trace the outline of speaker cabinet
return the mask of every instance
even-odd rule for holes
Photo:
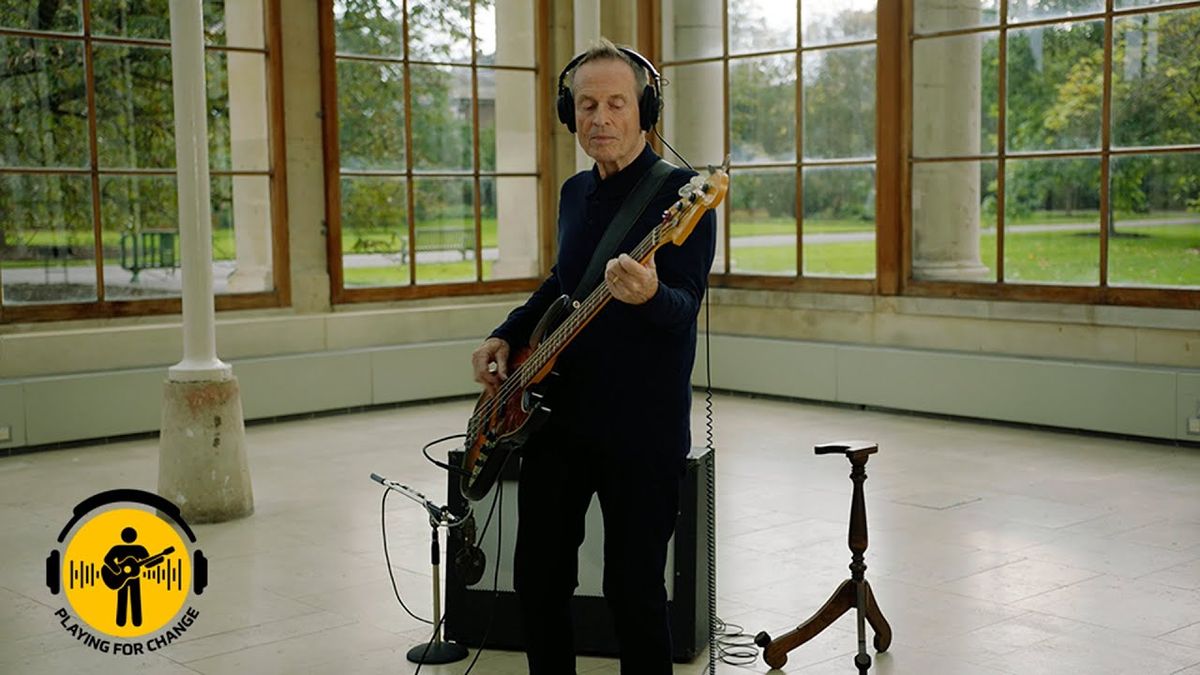
[[[501,493],[493,520],[479,545],[486,555],[485,572],[478,583],[466,586],[453,561],[463,545],[461,537],[454,532],[448,541],[444,630],[446,639],[474,647],[523,650],[524,642],[517,600],[512,584],[512,564],[516,536],[518,463],[512,460],[493,491]],[[667,566],[668,607],[673,641],[673,657],[676,662],[689,662],[707,646],[709,622],[707,592],[710,569],[707,554],[710,507],[708,473],[713,459],[707,448],[695,448],[688,457],[674,536],[669,544]],[[599,501],[594,497],[587,515],[585,540],[579,551],[579,584],[572,602],[576,654],[617,657],[618,648],[608,608],[602,594],[603,532]],[[455,513],[462,513],[467,506],[458,488],[458,477],[448,475],[449,504]],[[482,530],[495,497],[494,493],[474,505],[477,530]],[[461,465],[462,452],[450,452],[451,465]]]

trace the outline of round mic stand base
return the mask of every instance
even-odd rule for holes
[[[410,649],[407,653],[407,660],[413,663],[434,664],[443,664],[456,662],[465,659],[468,655],[468,648],[458,644],[439,640],[431,643],[422,643]]]

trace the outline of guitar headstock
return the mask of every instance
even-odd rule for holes
[[[677,245],[681,245],[691,233],[695,226],[706,211],[719,205],[727,193],[729,180],[727,171],[729,161],[728,156],[721,167],[708,166],[708,175],[697,175],[679,189],[680,198],[663,214],[663,221],[659,227],[662,233],[661,240],[668,240]]]

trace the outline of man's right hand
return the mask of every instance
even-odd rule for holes
[[[482,384],[489,398],[494,396],[501,384],[508,377],[508,361],[510,350],[509,344],[503,339],[492,337],[484,341],[472,354],[472,365],[474,372],[474,380]]]

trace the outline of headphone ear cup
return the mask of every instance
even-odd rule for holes
[[[573,96],[568,88],[564,87],[560,87],[556,103],[558,119],[565,125],[571,133],[576,133],[575,110]]]
[[[208,562],[201,550],[195,550],[193,557],[193,580],[194,592],[198,595],[202,594],[208,583]]]
[[[474,546],[465,546],[455,556],[455,566],[464,586],[471,586],[477,584],[482,579],[486,565],[486,557],[482,549]]]
[[[61,567],[60,552],[56,549],[51,551],[46,560],[46,584],[52,594],[57,595],[60,590],[60,580],[59,576]]]
[[[660,101],[653,86],[647,84],[644,88],[641,96],[639,100],[639,114],[641,127],[643,131],[650,131],[655,125],[658,119],[660,108]]]

